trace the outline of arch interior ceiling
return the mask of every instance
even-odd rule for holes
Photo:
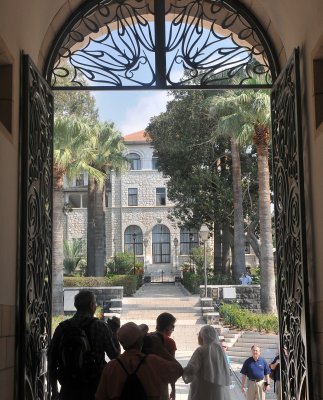
[[[48,58],[45,73],[48,81],[54,89],[66,88],[75,89],[151,89],[186,88],[257,87],[270,87],[277,75],[277,63],[275,55],[262,28],[239,2],[231,0],[170,1],[120,0],[86,1],[75,13],[74,13],[58,35]]]

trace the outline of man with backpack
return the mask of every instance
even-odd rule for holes
[[[60,323],[56,329],[49,347],[48,354],[48,369],[53,399],[68,400],[94,400],[95,393],[105,361],[105,354],[111,359],[116,358],[120,353],[120,345],[114,337],[110,328],[105,322],[94,317],[96,306],[96,300],[93,292],[85,290],[79,292],[75,297],[74,304],[77,311],[72,318]],[[59,394],[57,380],[60,383],[61,387]]]
[[[147,400],[160,400],[163,387],[169,382],[175,382],[182,374],[183,369],[179,363],[174,359],[170,360],[166,360],[154,354],[147,354],[142,353],[143,333],[139,326],[132,322],[122,325],[118,332],[118,338],[125,351],[122,355],[108,363],[103,370],[98,388],[96,394],[96,400]]]
[[[280,358],[279,354],[278,354],[271,363],[270,365],[269,363],[269,367],[271,370],[270,377],[274,382],[274,390],[276,395],[276,399],[279,400],[281,400],[282,396],[281,395],[280,373]]]

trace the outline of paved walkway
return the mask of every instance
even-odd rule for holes
[[[136,293],[133,297],[124,298],[121,317],[121,322],[124,323],[131,321],[138,323],[146,323],[152,332],[155,328],[155,321],[157,316],[162,312],[167,311],[173,314],[177,318],[175,330],[172,336],[177,344],[176,358],[184,367],[198,345],[197,340],[197,334],[204,323],[201,313],[199,296],[192,296],[181,284],[144,284]],[[184,383],[182,379],[179,379],[176,384],[176,400],[187,400],[188,394],[189,386]],[[231,391],[231,400],[246,400],[234,378],[233,377],[233,387]]]

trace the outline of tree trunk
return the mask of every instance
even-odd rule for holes
[[[245,245],[244,228],[243,211],[242,198],[241,175],[241,168],[240,159],[239,146],[236,140],[232,137],[231,142],[232,164],[233,195],[234,205],[234,250],[232,266],[233,272],[233,276],[237,281],[244,271],[245,273]]]
[[[104,207],[104,191],[100,190],[94,178],[89,177],[88,188],[88,204],[87,241],[87,276],[105,276],[105,215],[103,205]]]
[[[62,190],[63,186],[63,174],[54,167],[54,179],[53,202],[53,231],[52,254],[52,315],[64,315],[64,296],[63,273],[64,248],[63,244],[64,236],[63,228],[64,222],[63,206],[64,208],[64,194]]]
[[[272,221],[270,197],[269,175],[268,154],[268,143],[267,143],[269,135],[268,130],[263,125],[255,126],[255,141],[257,146],[258,160],[259,201],[259,212],[260,234],[260,254],[261,276],[261,306],[262,312],[271,313],[276,311],[276,303],[275,282],[274,265],[272,235]]]
[[[221,239],[220,230],[216,225],[214,228],[214,273],[220,273],[222,272],[222,268],[221,266],[222,262],[221,257]]]
[[[257,237],[254,231],[258,222],[253,222],[255,221],[251,222],[247,228],[247,233],[246,237],[254,252],[259,261],[259,266],[260,264],[260,249]]]
[[[222,241],[222,268],[224,274],[229,275],[231,274],[230,255],[230,247],[231,249],[230,242],[230,238],[231,234],[228,225],[224,225],[226,226],[223,226]]]

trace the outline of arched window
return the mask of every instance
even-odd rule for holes
[[[153,263],[170,263],[170,232],[167,226],[159,224],[154,227],[152,233],[152,241],[153,259]]]
[[[127,156],[128,161],[130,161],[130,170],[141,170],[141,161],[140,156],[136,153],[129,153]]]
[[[181,228],[180,235],[180,254],[183,255],[191,255],[193,247],[198,247],[199,243],[199,238],[197,229],[193,229]]]
[[[126,229],[124,233],[124,251],[126,252],[133,253],[136,255],[143,255],[143,236],[141,228],[135,225],[131,225],[126,228]]]

